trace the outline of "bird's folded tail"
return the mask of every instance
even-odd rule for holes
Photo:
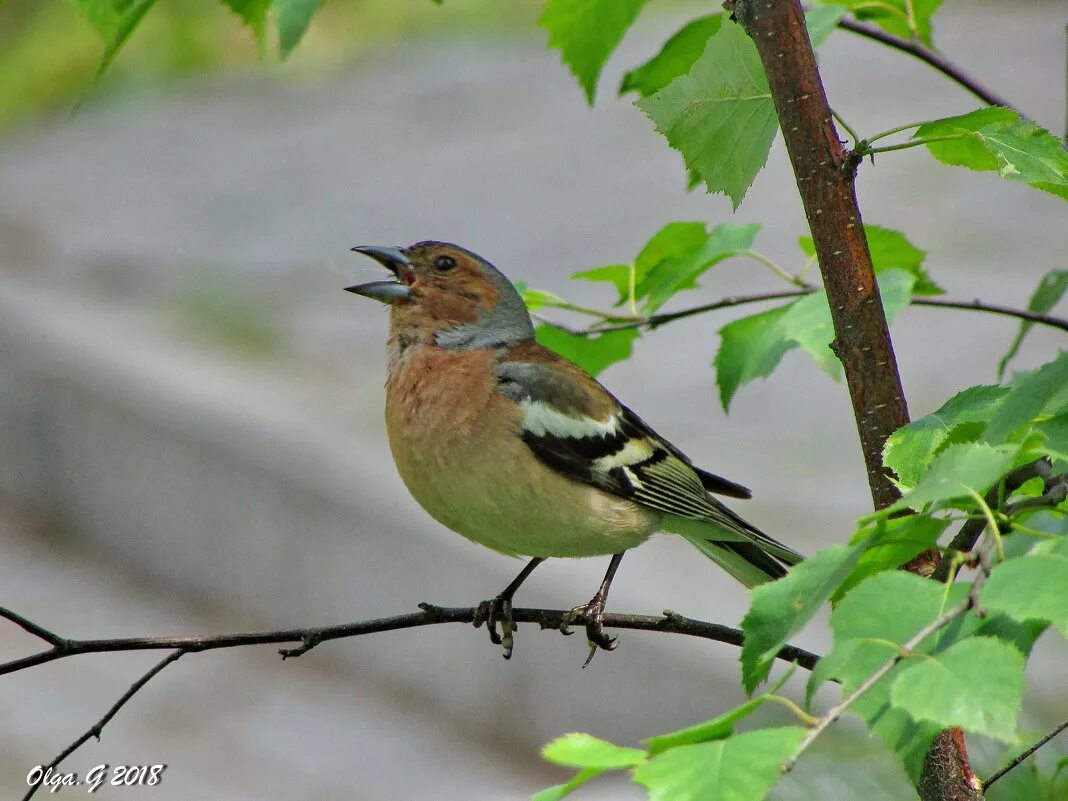
[[[716,563],[742,584],[750,588],[786,575],[785,566],[752,543],[719,541],[719,542],[693,537],[686,537],[696,548]]]
[[[665,530],[680,534],[706,556],[725,570],[738,581],[750,588],[786,575],[787,568],[804,560],[801,555],[742,521],[747,539],[738,538],[739,528],[732,526],[720,531],[731,538],[717,538],[717,530],[721,526],[706,522],[671,516],[665,523]]]

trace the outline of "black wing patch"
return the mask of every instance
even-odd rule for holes
[[[505,363],[498,366],[498,390],[521,406],[527,415],[520,435],[536,457],[546,465],[569,477],[666,514],[714,523],[725,536],[716,542],[753,543],[753,548],[766,549],[790,564],[801,556],[764,534],[709,495],[709,491],[748,499],[750,492],[742,486],[695,468],[683,453],[657,435],[642,419],[621,404],[610,420],[595,420],[584,414],[585,404],[570,382],[536,363]],[[748,559],[748,550],[735,552]]]

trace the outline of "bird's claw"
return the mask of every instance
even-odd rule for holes
[[[481,602],[476,609],[472,624],[477,628],[485,622],[492,645],[501,645],[504,659],[511,659],[514,643],[513,633],[517,628],[513,618],[513,610],[511,598],[501,596],[497,596],[492,599]],[[501,629],[498,633],[498,622]]]
[[[610,651],[615,649],[618,645],[618,639],[605,633],[603,627],[603,621],[605,600],[597,595],[586,604],[578,606],[571,610],[560,625],[560,631],[567,636],[572,633],[569,627],[576,624],[585,625],[587,637],[590,647],[590,652],[582,667],[584,668],[589,665],[593,657],[599,649]]]

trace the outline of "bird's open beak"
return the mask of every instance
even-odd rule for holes
[[[388,304],[409,298],[414,274],[410,261],[403,248],[384,246],[355,246],[351,250],[371,257],[390,270],[396,277],[396,281],[380,281],[346,287],[344,290]]]

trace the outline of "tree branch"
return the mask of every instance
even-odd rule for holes
[[[4,618],[9,620],[31,634],[58,648],[63,647],[67,644],[67,641],[50,631],[14,612],[3,607],[0,607],[0,618]]]
[[[1011,109],[1024,116],[1014,105],[1003,96],[988,88],[962,68],[926,46],[921,41],[904,38],[887,32],[875,25],[844,17],[838,23],[839,27],[909,54],[925,62],[986,103]]]
[[[135,682],[101,719],[60,753],[44,768],[53,769],[92,737],[99,738],[103,729],[124,705],[157,674],[187,653],[264,644],[300,643],[296,647],[280,650],[283,659],[300,656],[325,641],[401,629],[448,623],[475,623],[479,607],[443,607],[421,602],[420,612],[332,626],[216,635],[98,639],[64,639],[13,611],[0,606],[0,615],[51,645],[51,649],[0,664],[1,675],[80,654],[124,651],[171,650],[170,654]],[[604,627],[681,634],[741,646],[745,636],[740,629],[690,618],[667,609],[660,616],[606,613],[603,620]],[[513,621],[536,623],[543,629],[561,630],[561,626],[570,619],[570,611],[525,608],[512,610]],[[785,645],[777,657],[811,671],[819,659],[818,655],[792,645]],[[22,801],[28,801],[41,786],[40,782],[30,788]]]
[[[843,364],[875,508],[882,509],[901,497],[882,461],[882,450],[890,434],[909,422],[907,404],[853,184],[860,155],[846,150],[836,130],[805,22],[800,0],[727,0],[726,4],[753,41],[762,62],[815,247],[835,334],[831,347]],[[937,734],[925,760],[918,788],[922,797],[979,801],[980,797],[959,729],[948,729]],[[950,760],[930,758],[943,752],[952,755]]]
[[[911,298],[911,304],[918,305],[976,311],[980,311],[993,314],[1009,316],[1056,328],[1068,332],[1068,320],[1053,316],[1005,306],[983,302],[977,299],[970,301],[961,301],[941,298],[921,297]]]
[[[984,791],[1003,776],[1016,767],[1053,739],[1059,734],[1068,728],[1068,719],[1059,725],[1029,748],[1002,767],[984,781],[982,782]]]
[[[326,641],[394,630],[448,623],[474,623],[478,607],[444,607],[423,603],[419,612],[332,626],[230,634],[164,637],[157,636],[107,639],[67,639],[44,651],[0,664],[0,676],[80,654],[125,651],[160,650],[178,650],[184,653],[266,644],[300,643],[297,647],[279,651],[284,657],[299,656]],[[610,628],[676,633],[741,646],[745,637],[740,629],[690,618],[666,609],[662,616],[605,613],[603,625]],[[565,610],[525,608],[512,610],[515,622],[537,623],[542,629],[559,629],[571,613]],[[788,644],[778,657],[811,671],[819,658],[816,654]],[[0,606],[0,615],[10,620],[26,619]]]
[[[184,650],[177,650],[167,656],[131,685],[124,695],[112,705],[102,718],[52,760],[47,766],[43,766],[42,779],[47,771],[55,768],[64,760],[93,737],[99,740],[102,730],[125,704],[154,677],[169,665],[176,661],[188,651]],[[23,797],[23,801],[29,801],[41,786],[42,782],[32,785]]]
[[[747,295],[729,296],[716,301],[676,311],[651,315],[644,319],[580,330],[569,329],[556,323],[551,324],[578,334],[592,334],[639,328],[655,329],[668,323],[713,311],[754,303],[797,298],[813,293],[818,289],[797,289]],[[914,297],[910,299],[911,305],[982,312],[1012,317],[1051,327],[1068,332],[1068,319],[985,302],[978,299],[967,301],[927,297]]]

